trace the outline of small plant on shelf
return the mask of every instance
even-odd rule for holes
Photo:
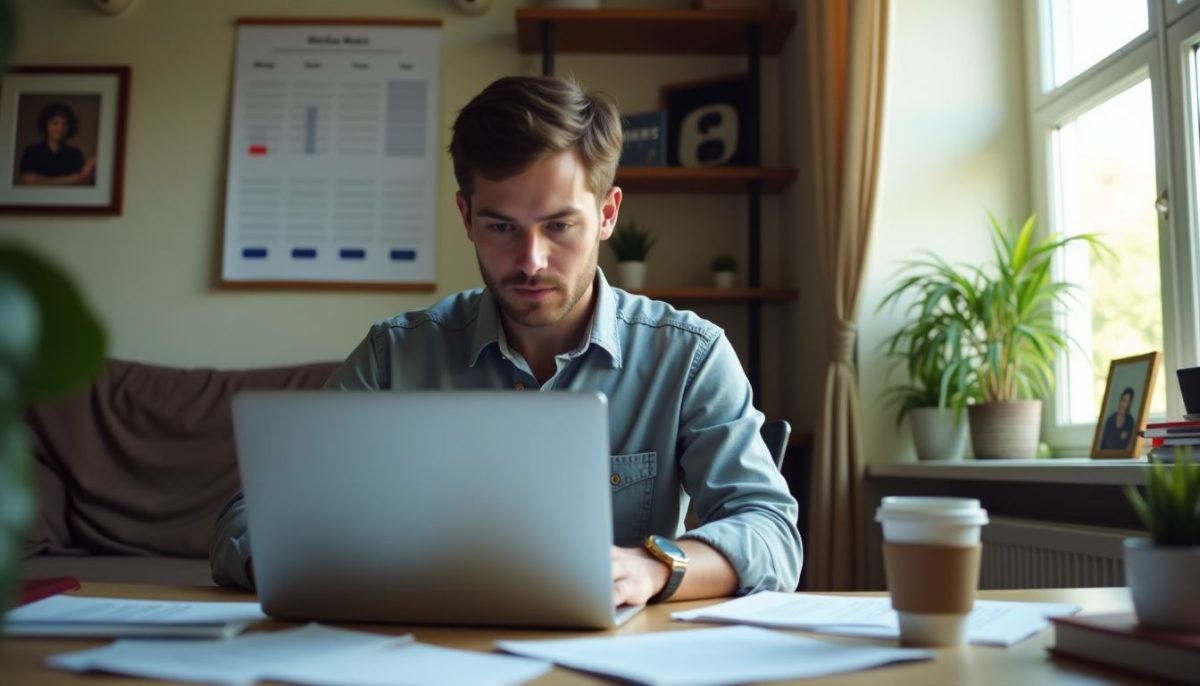
[[[712,270],[714,286],[718,288],[733,288],[738,263],[735,257],[728,254],[722,254],[715,257],[710,264]]]
[[[713,272],[736,272],[738,264],[737,260],[733,256],[726,254],[722,254],[717,256],[711,261],[710,265]]]
[[[632,218],[618,224],[611,237],[609,243],[619,263],[624,262],[644,262],[647,255],[656,242],[656,238]]]
[[[656,238],[631,218],[626,221],[619,223],[608,241],[618,261],[618,281],[620,286],[627,289],[643,289],[645,278],[645,258],[656,242]]]

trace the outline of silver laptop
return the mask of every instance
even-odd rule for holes
[[[235,434],[258,592],[265,613],[284,620],[609,628],[632,616],[637,608],[613,607],[610,550],[613,540],[609,478],[608,412],[603,394],[575,392],[446,391],[411,392],[245,391],[232,399]]]

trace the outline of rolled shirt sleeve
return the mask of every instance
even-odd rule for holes
[[[247,567],[250,557],[249,537],[246,523],[245,504],[242,492],[238,493],[226,505],[218,516],[214,526],[214,530],[210,545],[209,558],[214,582],[223,586],[233,586],[254,590],[254,581],[247,572]]]
[[[699,540],[721,552],[736,570],[739,579],[738,594],[770,590],[791,592],[797,588],[803,560],[802,542],[796,525],[798,507],[760,435],[763,415],[754,408],[751,388],[733,350],[724,336],[718,336],[707,350],[699,352],[695,372],[684,391],[680,435],[683,448],[680,458],[684,489],[691,497],[700,525],[679,538]]]

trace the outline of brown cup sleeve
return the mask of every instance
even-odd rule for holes
[[[906,612],[948,614],[966,613],[972,609],[979,578],[982,544],[966,547],[954,547],[924,544],[883,543],[888,588],[894,610]]]

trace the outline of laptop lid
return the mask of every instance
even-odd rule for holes
[[[265,612],[281,619],[308,620],[605,628],[614,625],[610,553],[613,538],[608,473],[608,413],[603,394],[576,392],[448,391],[410,392],[246,391],[233,398],[233,418],[259,597]]]

